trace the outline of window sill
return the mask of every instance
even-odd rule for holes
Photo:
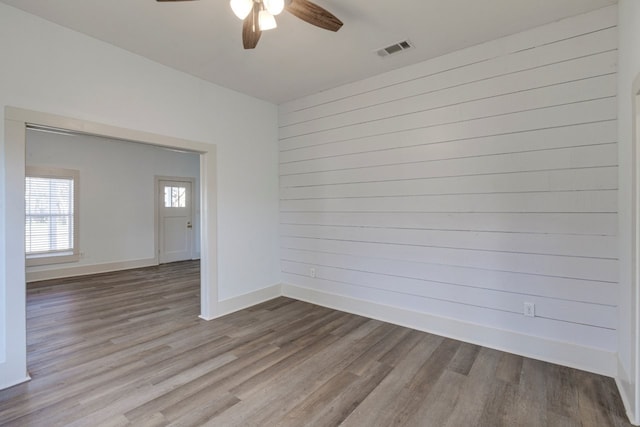
[[[79,254],[75,254],[71,252],[67,252],[54,255],[49,254],[37,255],[28,255],[26,258],[26,267],[35,266],[56,264],[78,262],[80,258]]]

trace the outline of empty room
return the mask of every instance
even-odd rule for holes
[[[640,116],[640,0],[339,1],[335,0],[61,0],[0,0],[0,154],[0,426],[640,426],[640,225],[638,151]]]

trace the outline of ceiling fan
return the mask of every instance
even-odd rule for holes
[[[256,47],[263,31],[269,30],[277,27],[275,16],[286,10],[298,18],[318,27],[335,32],[339,30],[343,24],[337,17],[323,8],[308,0],[230,0],[230,6],[236,16],[243,21],[242,37],[244,49],[252,49]],[[191,0],[156,0],[161,2],[193,1]]]

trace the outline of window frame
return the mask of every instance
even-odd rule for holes
[[[164,208],[186,208],[186,187],[178,186],[165,186],[164,203]],[[173,190],[178,190],[178,192],[183,189],[182,195],[178,194],[178,199],[176,201],[173,196]],[[171,194],[167,195],[166,189],[171,189]],[[167,205],[167,198],[168,196],[171,204]],[[177,202],[174,206],[174,201]]]
[[[51,253],[27,254],[25,250],[25,261],[27,267],[34,266],[76,262],[80,260],[79,239],[79,171],[77,170],[52,167],[30,166],[26,166],[25,171],[25,187],[26,185],[26,178],[35,177],[35,178],[68,179],[73,179],[73,246],[71,250]],[[27,213],[25,204],[25,221],[23,233],[26,233],[26,221]]]

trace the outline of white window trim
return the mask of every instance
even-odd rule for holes
[[[30,177],[55,178],[72,178],[74,183],[74,195],[73,199],[74,207],[73,246],[73,250],[54,254],[38,254],[26,255],[26,267],[32,266],[45,265],[76,262],[80,260],[79,242],[79,171],[70,169],[34,166],[26,166],[25,176]]]

